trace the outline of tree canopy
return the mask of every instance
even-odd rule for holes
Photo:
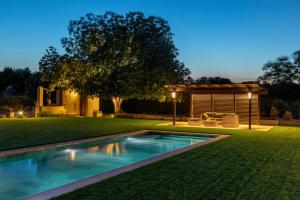
[[[267,62],[263,67],[264,74],[258,78],[268,90],[269,96],[273,98],[288,100],[295,100],[300,98],[300,69],[300,50],[293,53],[291,57],[285,56],[279,57],[273,61]]]
[[[227,78],[217,77],[208,77],[205,76],[198,78],[193,81],[194,83],[201,84],[229,84],[233,82],[231,80]]]
[[[296,51],[296,53],[295,51],[291,57],[285,56],[278,57],[276,60],[267,62],[263,67],[264,74],[258,79],[262,81],[262,82],[267,83],[274,85],[285,83],[284,84],[290,83],[292,84],[294,83],[299,84],[300,76],[300,50]]]
[[[54,47],[50,46],[46,51],[44,55],[39,62],[39,70],[41,73],[41,81],[48,85],[49,88],[53,90],[57,87],[62,88],[67,88],[69,85],[69,70],[70,70],[66,64],[66,58],[65,57],[60,55],[56,49]]]
[[[40,69],[43,73],[43,80],[54,83],[54,87],[67,85],[85,96],[99,96],[108,98],[131,99],[129,98],[144,99],[153,99],[164,100],[166,92],[162,86],[166,83],[182,83],[190,80],[190,71],[178,59],[178,51],[173,42],[173,35],[167,21],[159,17],[153,16],[146,17],[142,12],[131,12],[124,15],[119,15],[112,12],[108,12],[103,15],[88,14],[80,19],[70,21],[68,30],[70,34],[62,39],[62,44],[66,52],[63,58],[57,53],[56,49],[50,47],[40,62]]]
[[[38,73],[32,73],[30,69],[28,68],[23,68],[17,69],[10,67],[4,67],[0,72],[0,94],[2,94],[5,92],[11,95],[26,95],[30,97],[34,97],[34,85],[39,78],[37,74]]]

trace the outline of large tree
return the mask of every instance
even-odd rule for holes
[[[274,98],[294,101],[300,98],[300,86],[299,81],[300,75],[299,77],[300,69],[300,51],[296,51],[291,57],[283,56],[276,59],[277,60],[267,62],[263,67],[264,74],[258,78],[268,90],[268,97]]]
[[[178,51],[173,42],[173,35],[167,22],[162,18],[153,16],[145,17],[143,13],[139,12],[131,12],[125,15],[118,15],[110,11],[103,15],[97,15],[89,14],[77,20],[71,21],[69,27],[69,36],[62,39],[63,46],[71,60],[69,63],[71,76],[71,85],[79,92],[84,95],[100,96],[112,98],[115,106],[115,112],[121,111],[121,104],[124,99],[136,98],[139,99],[154,99],[163,100],[166,93],[162,86],[166,83],[173,83],[184,82],[189,79],[190,71],[177,59]]]
[[[4,67],[0,72],[0,94],[3,94],[4,90],[8,92],[12,95],[30,95],[31,93],[31,87],[30,89],[32,78],[33,80],[33,75],[29,68],[20,68],[20,69],[9,67]]]
[[[266,82],[274,85],[284,83],[293,83],[297,78],[295,75],[296,69],[295,65],[293,63],[290,59],[290,58],[286,56],[283,56],[278,58],[274,61],[270,61],[266,63],[263,67],[264,74],[259,78],[264,82]]]

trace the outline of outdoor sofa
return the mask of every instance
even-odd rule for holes
[[[189,118],[188,121],[188,125],[194,126],[198,126],[202,125],[210,127],[214,127],[218,125],[221,125],[222,127],[231,128],[235,128],[239,126],[239,117],[237,114],[231,113],[226,113],[210,112],[206,112],[202,114],[201,114],[199,118]]]

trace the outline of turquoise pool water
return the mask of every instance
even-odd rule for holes
[[[56,148],[12,156],[4,158],[0,158],[0,200],[14,200],[19,199],[66,184],[85,178],[143,160],[168,152],[210,139],[211,137],[168,134],[161,134],[154,132],[150,132],[145,134],[112,139],[73,145]]]

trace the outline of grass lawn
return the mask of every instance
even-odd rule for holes
[[[233,135],[221,141],[204,146],[185,153],[103,181],[57,198],[61,200],[132,199],[238,199],[264,199],[268,200],[277,199],[300,199],[300,127],[278,126],[267,132],[241,131],[176,127],[156,126],[161,121],[148,120],[110,119],[106,118],[100,119],[72,118],[43,118],[41,119],[0,120],[0,146],[1,150],[46,143],[62,141],[79,138],[97,136],[143,129],[149,129],[193,131],[229,134]]]

